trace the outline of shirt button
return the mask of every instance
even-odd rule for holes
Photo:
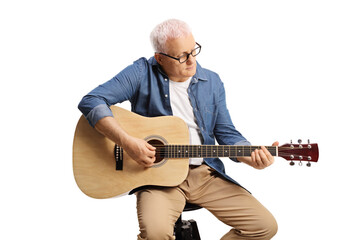
[[[169,97],[167,96],[169,95],[165,94],[165,98]]]
[[[164,80],[167,81],[169,79],[165,78]]]

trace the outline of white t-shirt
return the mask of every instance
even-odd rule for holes
[[[188,94],[188,89],[191,79],[190,77],[188,80],[183,82],[179,82],[169,81],[170,91],[170,100],[171,106],[173,113],[173,115],[179,117],[185,121],[189,128],[190,138],[190,145],[201,145],[200,130],[198,126],[194,115],[193,110]],[[190,158],[190,165],[201,165],[203,161],[203,158]]]

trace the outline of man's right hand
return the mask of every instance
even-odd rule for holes
[[[113,117],[104,117],[97,122],[94,128],[111,140],[116,143],[124,149],[129,156],[139,164],[145,167],[150,167],[154,165],[155,159],[155,148],[149,144],[144,140],[137,138],[131,136],[125,132]]]
[[[122,141],[122,146],[123,148],[129,156],[139,164],[145,167],[149,167],[153,166],[156,159],[155,156],[155,152],[156,148],[151,145],[145,141],[145,140],[133,137],[128,135],[124,141]]]

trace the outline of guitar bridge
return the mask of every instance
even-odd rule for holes
[[[119,146],[116,144],[115,143],[114,151],[114,155],[116,166],[116,170],[123,170],[123,149]]]

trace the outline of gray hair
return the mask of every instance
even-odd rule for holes
[[[150,39],[155,52],[166,52],[165,45],[166,41],[169,39],[174,39],[182,37],[185,37],[191,34],[191,30],[188,24],[180,20],[174,19],[169,19],[157,25],[153,30],[150,35]]]

